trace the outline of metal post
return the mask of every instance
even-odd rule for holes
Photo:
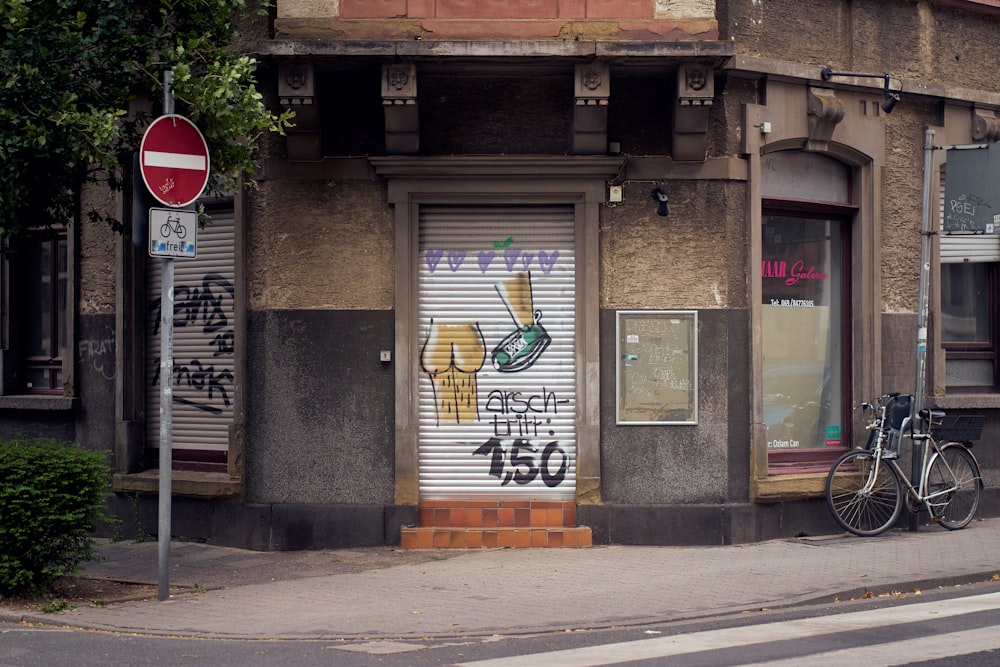
[[[929,129],[925,132],[924,155],[924,175],[919,284],[918,295],[916,377],[914,400],[911,409],[911,423],[916,423],[917,413],[923,408],[926,395],[926,357],[930,267],[932,162],[934,131]],[[918,485],[922,467],[924,441],[911,439],[912,446],[911,479]],[[919,512],[910,515],[909,531],[917,531],[919,527]]]
[[[160,327],[161,331],[160,390],[160,429],[158,528],[158,600],[163,601],[169,599],[169,557],[171,532],[172,476],[172,393],[174,306],[174,259],[168,256],[163,258],[162,262]],[[163,74],[164,91],[163,104],[164,116],[174,112],[174,101],[172,89],[172,70],[166,70]]]

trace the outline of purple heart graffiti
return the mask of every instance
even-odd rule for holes
[[[494,251],[479,251],[478,258],[479,267],[482,273],[485,273],[490,265],[496,254]]]
[[[456,272],[463,262],[466,256],[466,251],[450,251],[448,257],[448,263],[452,272]]]
[[[521,252],[520,248],[509,247],[504,250],[504,261],[509,272],[514,270],[514,265]]]
[[[550,253],[543,250],[538,252],[538,259],[539,265],[545,275],[548,275],[552,270],[560,254],[558,250],[554,250]]]
[[[426,251],[425,260],[429,269],[432,274],[434,273],[443,255],[443,250],[432,250],[430,249]]]
[[[523,270],[526,271],[529,269],[531,263],[534,258],[534,253],[528,253],[526,252],[521,254],[521,262]]]

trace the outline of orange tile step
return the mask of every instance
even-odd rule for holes
[[[473,500],[469,501],[422,501],[419,506],[419,527],[454,528],[496,529],[503,528],[559,528],[574,527],[576,523],[576,506],[575,502],[557,501],[512,501],[508,500],[496,501]]]
[[[405,549],[458,548],[468,549],[487,548],[570,548],[590,547],[592,543],[592,530],[585,526],[541,527],[496,527],[482,528],[421,526],[419,527],[402,527],[401,532],[401,547]]]

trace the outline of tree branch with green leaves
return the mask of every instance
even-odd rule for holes
[[[283,133],[291,124],[291,112],[276,114],[267,108],[257,87],[255,58],[232,51],[240,17],[260,8],[250,8],[241,0],[0,0],[0,238],[16,237],[28,229],[66,224],[79,213],[86,219],[102,221],[119,230],[122,222],[103,212],[76,211],[79,189],[90,181],[118,189],[152,115],[136,109],[153,108],[162,98],[162,72],[172,69],[177,112],[190,118],[201,130],[208,144],[212,171],[207,194],[233,192],[255,172],[258,145],[267,132]]]

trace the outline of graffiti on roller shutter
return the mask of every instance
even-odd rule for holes
[[[444,420],[461,424],[479,421],[477,378],[485,360],[486,345],[478,323],[439,323],[431,318],[428,335],[421,353],[421,365],[431,382],[435,398],[434,402],[438,425]]]
[[[559,258],[559,250],[528,252],[514,245],[512,236],[493,244],[493,248],[479,252],[475,264],[466,264],[468,252],[427,249],[424,260],[430,274],[440,271],[440,279],[453,278],[456,292],[466,288],[461,271],[486,273],[491,267],[502,276],[492,285],[496,295],[496,315],[487,330],[500,333],[494,341],[480,321],[444,322],[430,318],[420,358],[421,367],[432,387],[437,427],[465,425],[486,439],[475,444],[471,456],[487,458],[490,475],[497,478],[500,485],[526,485],[538,479],[551,488],[563,483],[570,465],[569,455],[561,445],[552,421],[569,408],[570,399],[538,383],[541,374],[526,373],[543,357],[553,340],[543,321],[543,309],[536,307],[531,266],[536,263],[543,279],[551,273]],[[524,387],[512,389],[509,381],[500,383],[495,373],[508,378],[519,377],[525,381]]]
[[[204,343],[211,351],[211,358],[180,359],[175,353],[173,369],[173,385],[194,392],[194,398],[187,398],[174,393],[173,401],[212,414],[223,414],[223,406],[231,406],[234,381],[233,369],[234,329],[226,314],[226,309],[230,309],[235,287],[219,274],[209,273],[204,275],[200,285],[175,284],[174,321],[175,330],[200,328],[204,338]],[[156,298],[149,303],[150,318],[153,322],[153,335],[158,335],[161,318],[161,300]],[[159,384],[160,359],[156,358],[153,385]]]

